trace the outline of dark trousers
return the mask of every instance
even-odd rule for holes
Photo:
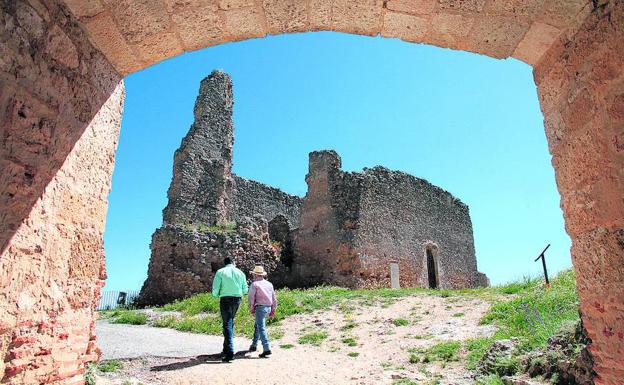
[[[223,345],[223,353],[227,356],[233,356],[234,352],[233,327],[233,322],[241,301],[241,297],[220,297],[220,310],[222,319],[224,340]]]

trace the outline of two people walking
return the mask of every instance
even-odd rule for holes
[[[262,343],[263,351],[259,356],[265,358],[271,354],[270,345],[266,328],[266,318],[274,316],[277,306],[277,302],[273,285],[265,278],[267,274],[262,266],[256,266],[252,272],[253,281],[248,288],[245,274],[235,266],[231,258],[224,258],[225,266],[217,271],[213,280],[212,295],[220,299],[220,309],[223,325],[223,334],[224,338],[222,356],[222,362],[231,362],[234,358],[234,342],[233,335],[234,319],[242,300],[242,295],[249,294],[249,311],[255,316],[254,333],[252,344],[249,349],[250,352],[256,351],[259,339]]]

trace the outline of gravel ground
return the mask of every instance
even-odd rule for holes
[[[460,385],[474,385],[473,373],[466,369],[464,360],[441,362],[431,361],[415,363],[410,360],[411,349],[425,349],[443,341],[461,341],[491,335],[496,330],[490,325],[479,325],[479,321],[490,305],[483,299],[455,297],[446,298],[424,294],[364,305],[354,302],[349,306],[337,307],[313,313],[292,316],[281,322],[283,338],[271,340],[273,355],[268,359],[258,359],[258,353],[245,352],[250,340],[237,338],[237,359],[230,364],[222,364],[217,354],[221,349],[221,337],[196,335],[142,326],[104,325],[106,332],[98,331],[98,338],[106,356],[127,357],[130,352],[137,358],[123,360],[123,366],[117,373],[108,373],[96,384],[103,385],[143,384],[148,385],[229,385],[234,384],[257,385],[389,385],[402,378],[418,384]],[[321,333],[326,337],[315,345],[304,343],[300,338],[311,333]],[[171,358],[176,352],[180,357]],[[403,323],[397,324],[399,318]]]
[[[97,340],[103,354],[101,360],[133,358],[146,356],[165,357],[184,357],[215,354],[222,351],[223,337],[189,333],[163,328],[157,328],[141,325],[110,324],[105,320],[97,320],[96,325]],[[250,341],[242,338],[235,338],[235,350],[243,350],[249,347]]]

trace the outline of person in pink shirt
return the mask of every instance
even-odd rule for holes
[[[266,317],[273,317],[277,307],[277,302],[273,285],[265,278],[267,274],[262,266],[256,266],[251,273],[253,277],[253,282],[249,289],[249,300],[250,312],[255,315],[255,323],[253,341],[248,351],[253,352],[257,350],[258,339],[262,341],[263,351],[258,357],[265,358],[271,355],[270,345],[266,328]]]

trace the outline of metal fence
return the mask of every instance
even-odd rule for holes
[[[131,305],[138,296],[140,291],[136,290],[130,290],[128,291],[105,291],[100,294],[102,294],[100,300],[98,304],[97,310],[110,310],[126,306]]]

